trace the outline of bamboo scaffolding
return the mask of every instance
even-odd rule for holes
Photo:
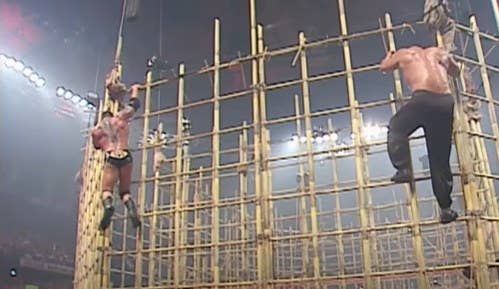
[[[409,28],[408,24],[392,25],[390,15],[385,15],[385,27],[349,35],[344,0],[338,0],[341,35],[334,37],[310,41],[300,32],[297,45],[270,50],[265,45],[262,25],[257,25],[256,0],[249,0],[250,53],[222,63],[220,48],[220,20],[214,19],[213,65],[187,72],[182,63],[175,78],[152,80],[151,73],[146,74],[144,114],[136,118],[143,120],[140,177],[132,183],[139,185],[138,205],[143,223],[142,230],[136,233],[127,230],[126,214],[116,213],[110,235],[99,235],[96,230],[102,211],[99,192],[103,156],[92,148],[88,140],[84,158],[84,177],[80,201],[74,289],[121,288],[319,288],[409,289],[420,288],[499,288],[496,257],[499,252],[499,213],[494,185],[499,175],[489,163],[499,157],[496,112],[499,100],[495,97],[489,74],[499,72],[499,68],[489,63],[481,45],[483,39],[497,43],[499,39],[479,31],[474,17],[469,27],[457,25],[458,30],[472,37],[479,60],[456,55],[461,62],[477,68],[484,83],[484,95],[460,91],[460,95],[487,105],[492,132],[481,132],[485,119],[473,120],[467,119],[460,105],[456,110],[456,138],[457,163],[452,163],[453,175],[461,181],[452,195],[455,199],[464,201],[466,212],[453,224],[443,226],[438,223],[438,208],[434,197],[415,196],[428,188],[428,170],[414,170],[416,187],[395,185],[388,178],[369,171],[370,158],[385,153],[386,140],[366,140],[363,136],[363,116],[372,109],[387,108],[394,113],[397,105],[406,100],[398,71],[393,73],[393,91],[385,99],[359,104],[355,89],[355,76],[379,69],[378,63],[353,67],[350,46],[355,40],[388,35],[388,49],[396,50],[396,32]],[[163,169],[151,170],[150,153],[162,150],[163,143],[146,143],[151,117],[176,114],[176,138],[167,144],[173,148],[160,165]],[[334,131],[333,117],[349,114],[349,124],[354,137],[351,144],[320,147],[314,142],[315,123],[327,119],[328,132]],[[311,88],[316,82],[345,78],[347,106],[313,110],[314,97]],[[340,44],[344,58],[344,69],[315,75],[310,74],[308,57],[316,48]],[[232,65],[251,65],[251,85],[241,91],[221,93],[220,75]],[[270,83],[266,79],[266,70],[276,56],[294,56],[300,72],[300,78]],[[221,127],[225,102],[250,98],[252,118],[232,127]],[[271,91],[282,91],[287,88],[300,89],[302,95],[293,95],[294,114],[275,118],[270,105]],[[182,124],[186,110],[208,107],[212,110],[212,126],[208,131],[186,132]],[[212,93],[210,98],[186,103],[184,90],[192,76],[210,76]],[[177,84],[177,102],[173,107],[161,108],[151,107],[151,89]],[[296,126],[296,136],[300,141],[293,151],[278,151],[288,141],[276,140],[280,136],[276,128],[282,125]],[[411,148],[420,150],[423,136],[411,137]],[[467,280],[460,271],[471,268],[473,278]],[[355,167],[352,175],[345,174],[345,163]],[[387,202],[377,203],[381,192],[386,192]],[[325,181],[321,165],[328,166]],[[203,143],[200,149],[193,147],[195,142]],[[276,187],[284,174],[286,181]],[[204,166],[193,165],[205,159]],[[298,183],[290,180],[299,175]]]

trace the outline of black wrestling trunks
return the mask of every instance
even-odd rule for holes
[[[105,160],[108,163],[119,169],[120,168],[128,164],[133,162],[132,156],[129,150],[123,150],[121,151],[114,152],[116,151],[114,151],[106,153]]]

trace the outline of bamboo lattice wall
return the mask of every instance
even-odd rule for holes
[[[251,54],[225,62],[221,61],[219,19],[214,22],[213,64],[191,72],[181,63],[175,78],[154,80],[151,71],[146,74],[144,108],[139,121],[142,126],[142,144],[135,152],[135,188],[143,225],[141,232],[132,230],[119,209],[108,233],[102,234],[96,229],[102,213],[99,190],[103,156],[88,143],[85,155],[84,178],[80,201],[74,289],[105,288],[342,288],[386,289],[419,288],[498,288],[499,218],[496,192],[499,188],[499,133],[497,121],[499,98],[490,79],[499,72],[499,66],[487,63],[499,39],[479,31],[475,19],[471,17],[469,26],[458,26],[459,32],[470,46],[456,58],[468,65],[482,85],[476,94],[465,93],[463,81],[458,81],[458,90],[452,165],[454,176],[453,205],[461,212],[458,221],[444,226],[438,223],[438,207],[431,191],[428,168],[418,165],[416,155],[424,151],[424,140],[420,133],[411,139],[416,181],[415,186],[394,184],[389,181],[392,171],[386,155],[386,139],[366,136],[367,118],[382,114],[387,120],[406,97],[398,70],[386,77],[384,82],[393,92],[376,101],[364,101],[358,97],[356,80],[364,73],[377,71],[378,65],[353,65],[350,48],[355,41],[387,35],[389,49],[395,50],[399,32],[409,29],[407,24],[392,25],[390,15],[385,15],[385,25],[375,30],[349,34],[342,0],[338,0],[341,36],[308,42],[303,32],[298,34],[297,45],[275,50],[266,49],[262,26],[256,23],[255,0],[250,0]],[[340,54],[329,56],[343,58],[343,69],[324,73],[309,72],[308,58],[315,50],[331,46],[339,47]],[[235,65],[251,74],[251,84],[238,91],[223,92],[223,75]],[[299,78],[266,81],[266,69],[278,58],[286,58],[295,67]],[[345,95],[345,105],[317,108],[314,87],[324,83],[332,83],[331,95]],[[192,78],[210,81],[211,93],[208,98],[192,100],[185,97]],[[282,89],[290,95],[281,102],[293,108],[294,114],[273,116],[267,100]],[[176,100],[162,107],[155,106],[152,97],[161,86],[176,89]],[[157,135],[148,142],[145,138],[153,128],[174,133],[167,144]],[[245,117],[239,124],[227,125],[234,103]],[[192,128],[187,127],[184,118],[207,113],[203,124],[192,121]],[[320,143],[314,142],[319,125],[328,136]],[[478,100],[480,117],[472,113],[469,100]],[[336,140],[342,133],[352,137],[350,143]],[[168,118],[176,119],[173,127],[161,121]],[[467,268],[471,270],[471,280],[461,273]],[[338,123],[346,124],[346,132],[338,129]],[[282,130],[287,130],[288,138],[282,137]],[[292,132],[296,141],[289,142]]]

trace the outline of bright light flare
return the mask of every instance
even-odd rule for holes
[[[62,87],[58,87],[56,90],[56,96],[61,97],[63,97],[65,94],[66,90]]]
[[[73,96],[73,95],[72,91],[68,90],[64,93],[64,99],[68,100],[72,98]]]
[[[11,58],[7,58],[5,62],[6,67],[11,68],[15,66],[16,62],[15,60]]]
[[[37,82],[39,78],[38,74],[34,73],[29,77],[29,79],[30,81],[34,83],[35,83]]]
[[[34,72],[32,68],[30,67],[26,67],[22,70],[24,71],[22,72],[25,77],[29,78],[33,73]]]
[[[23,70],[25,67],[24,63],[21,61],[16,61],[14,65],[14,69],[19,72],[23,71]]]
[[[72,96],[71,101],[75,104],[79,103],[81,99],[82,98],[78,95],[76,94]]]
[[[35,82],[36,87],[40,88],[44,86],[45,86],[46,82],[45,79],[40,77],[41,78],[38,78]]]
[[[81,99],[79,103],[79,104],[81,107],[85,107],[89,104],[87,100],[85,99]]]

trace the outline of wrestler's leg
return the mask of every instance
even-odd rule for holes
[[[131,162],[121,167],[119,173],[120,183],[119,188],[120,186],[120,196],[123,202],[127,209],[127,214],[131,221],[134,227],[137,228],[141,223],[139,219],[136,207],[131,195],[130,191],[131,179],[132,175],[133,163]]]
[[[118,178],[119,173],[117,168],[110,164],[106,162],[104,166],[102,181],[102,196],[104,208],[104,213],[99,226],[100,230],[106,230],[109,226],[111,222],[112,216],[114,214],[113,199],[112,197],[114,184],[115,184]]]

